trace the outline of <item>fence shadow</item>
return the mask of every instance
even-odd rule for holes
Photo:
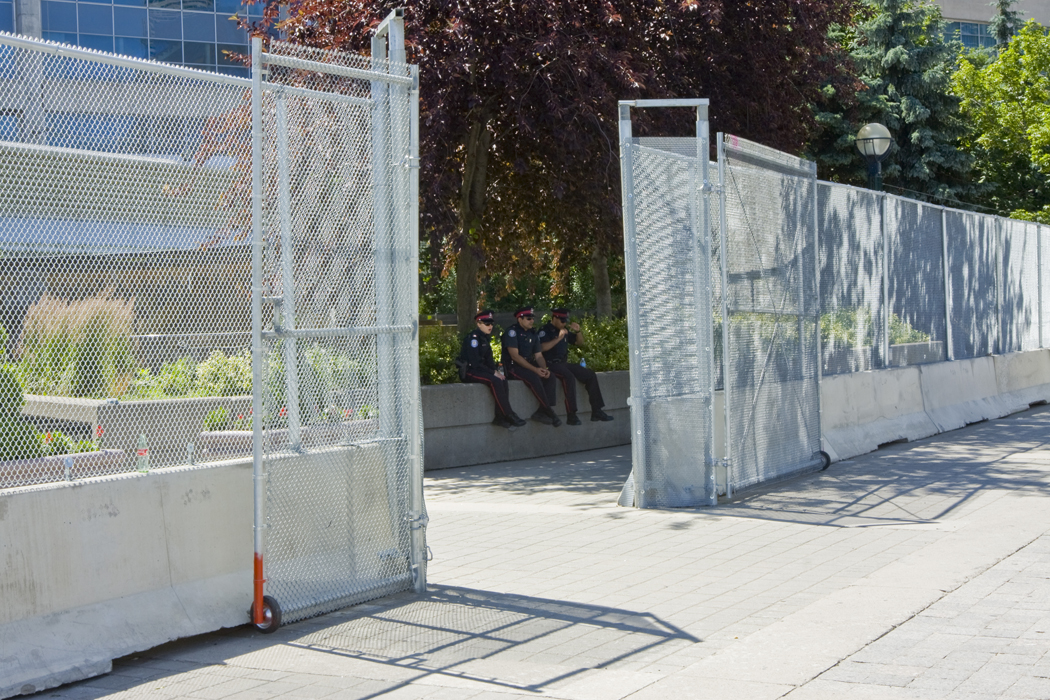
[[[137,697],[172,697],[172,693],[205,693],[226,680],[222,673],[246,669],[269,669],[278,681],[284,670],[299,675],[321,674],[369,679],[366,686],[354,686],[355,698],[377,698],[412,683],[485,691],[536,693],[573,683],[587,671],[649,656],[658,651],[660,656],[702,641],[649,613],[457,587],[435,586],[424,596],[403,593],[281,628],[271,636],[261,636],[246,626],[206,636],[209,644],[201,644],[201,638],[182,640],[114,662],[113,674],[69,686],[75,698],[100,698],[115,692]],[[510,661],[516,662],[514,674],[507,671]]]

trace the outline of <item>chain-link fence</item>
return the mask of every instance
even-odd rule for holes
[[[816,169],[814,164],[730,135],[718,135],[718,159],[722,198],[721,252],[724,257],[723,269],[726,426],[727,491],[743,488],[821,464],[820,443],[818,338],[819,307],[816,257],[818,209]]]
[[[643,101],[621,104],[620,118],[627,265],[629,342],[631,358],[631,403],[633,472],[619,502],[644,507],[683,507],[715,502],[713,453],[713,333],[710,222],[704,190],[708,166],[707,101],[684,101],[670,104]],[[697,136],[693,138],[634,138],[631,133],[631,108],[648,106],[690,107],[697,110]]]
[[[204,72],[0,34],[3,111],[18,125],[0,144],[0,324],[0,400],[0,489],[125,472],[249,461],[255,463],[257,580],[292,620],[425,581],[417,328],[418,72],[404,63],[403,44],[393,41],[371,58],[272,43],[267,53],[255,46],[253,80]]]

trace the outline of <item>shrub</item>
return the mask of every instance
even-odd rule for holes
[[[569,345],[569,362],[577,362],[585,358],[587,367],[595,371],[620,371],[629,369],[629,351],[626,318],[604,318],[584,317],[574,320],[580,324],[586,341],[584,346]]]
[[[252,369],[250,351],[228,356],[221,351],[216,350],[197,366],[195,372],[195,388],[192,392],[199,396],[238,396],[252,393]],[[177,362],[169,374],[173,381],[172,388],[178,390],[182,385],[182,376]]]
[[[230,426],[229,414],[226,408],[220,407],[207,412],[203,424],[204,431],[219,431],[228,429]]]
[[[18,380],[15,368],[10,365],[0,365],[0,419],[9,418],[16,418],[21,416],[21,410],[24,405],[24,394],[22,386]]]
[[[113,289],[107,289],[92,297],[71,301],[45,294],[27,311],[17,350],[19,375],[29,393],[48,395],[104,398],[124,396],[131,381],[134,368],[130,337],[134,320],[134,299],[126,301],[115,297]]]
[[[24,404],[24,394],[13,367],[7,364],[0,366],[0,461],[40,457],[44,454],[39,434],[33,425],[22,417],[21,410]]]
[[[419,356],[420,382],[425,385],[446,384],[459,382],[458,372],[455,362],[462,346],[455,327],[443,326],[420,326]]]

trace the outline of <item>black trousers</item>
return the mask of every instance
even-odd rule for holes
[[[592,412],[600,410],[604,405],[596,373],[588,368],[573,364],[560,362],[547,365],[553,376],[557,376],[562,384],[567,413],[576,413],[578,409],[576,393],[576,381],[578,380],[584,384],[588,394]]]
[[[469,368],[463,382],[470,383],[481,383],[487,385],[492,392],[495,400],[497,415],[505,417],[512,413],[509,400],[507,380],[501,378],[491,371],[481,368]]]
[[[537,374],[529,370],[515,366],[511,366],[508,371],[507,377],[525,382],[540,403],[541,407],[550,408],[556,403],[556,380],[553,374],[546,378],[542,378]]]

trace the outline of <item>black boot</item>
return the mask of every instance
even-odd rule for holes
[[[512,431],[518,429],[510,419],[506,417],[501,415],[497,415],[492,422],[492,424],[506,429]]]
[[[545,412],[543,408],[540,408],[531,415],[530,419],[543,424],[547,425],[551,425],[552,421],[549,415]]]
[[[592,410],[591,415],[591,421],[594,422],[603,421],[601,422],[606,422],[614,420],[614,417],[605,413],[600,409]]]
[[[567,413],[566,423],[571,426],[578,426],[582,424],[576,413]]]
[[[561,419],[557,415],[552,408],[547,407],[549,408],[543,409],[548,417],[550,418],[551,422],[550,424],[554,427],[559,427],[562,423]]]
[[[506,417],[514,426],[519,427],[526,425],[527,421],[521,418],[514,412],[510,412]]]

